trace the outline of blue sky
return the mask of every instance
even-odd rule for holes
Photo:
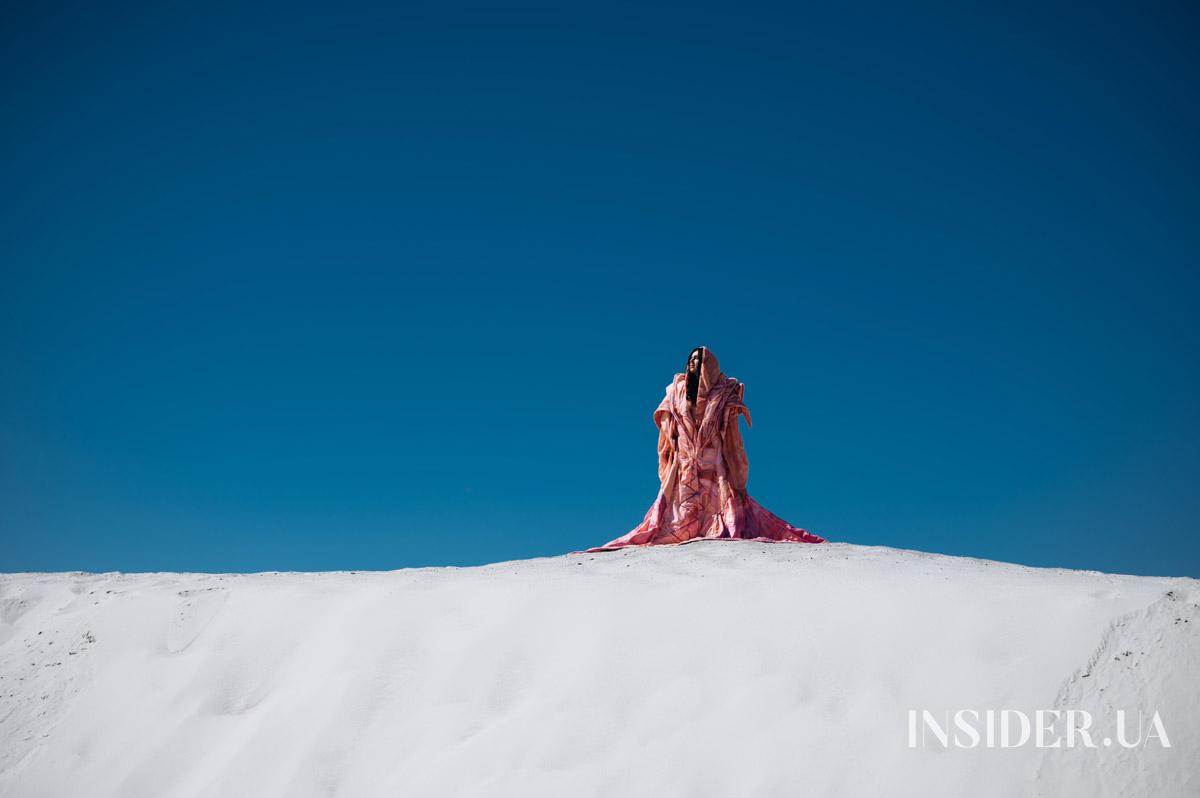
[[[692,347],[706,344],[747,388],[751,495],[789,521],[832,539],[1073,568],[1200,576],[1197,278],[1197,17],[1183,4],[803,6],[594,4],[353,4],[334,9],[294,3],[272,7],[60,6],[9,10],[0,40],[0,482],[0,570],[220,571],[382,569],[551,555],[605,542],[637,525],[657,492],[652,412]]]

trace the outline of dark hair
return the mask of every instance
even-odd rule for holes
[[[693,403],[697,402],[700,374],[700,368],[694,374],[689,371],[690,365],[692,358],[697,352],[701,353],[701,361],[700,365],[702,370],[704,356],[703,351],[703,347],[697,347],[689,354],[685,370],[685,374],[687,378],[687,386],[686,393],[688,402]]]

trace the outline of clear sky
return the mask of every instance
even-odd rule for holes
[[[657,492],[654,409],[691,348],[704,343],[746,387],[751,496],[788,521],[831,539],[1073,568],[1200,576],[1200,396],[1197,16],[1186,3],[940,5],[547,3],[538,6],[386,3],[329,7],[288,4],[34,4],[6,9],[0,45],[0,570],[220,571],[386,569],[552,555],[608,541],[637,525]]]

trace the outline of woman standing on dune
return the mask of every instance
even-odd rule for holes
[[[676,373],[653,417],[660,433],[658,441],[660,492],[641,523],[625,535],[588,551],[604,551],[630,546],[677,543],[714,538],[820,543],[826,540],[787,523],[758,504],[747,492],[748,464],[738,422],[740,414],[751,424],[750,414],[743,401],[745,385],[721,372],[716,356],[705,346],[691,351],[685,373]]]

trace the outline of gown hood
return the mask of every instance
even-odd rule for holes
[[[721,372],[718,359],[712,351],[706,346],[700,346],[702,358],[698,391],[697,395],[698,403],[702,399],[707,399],[711,390],[718,382]]]

